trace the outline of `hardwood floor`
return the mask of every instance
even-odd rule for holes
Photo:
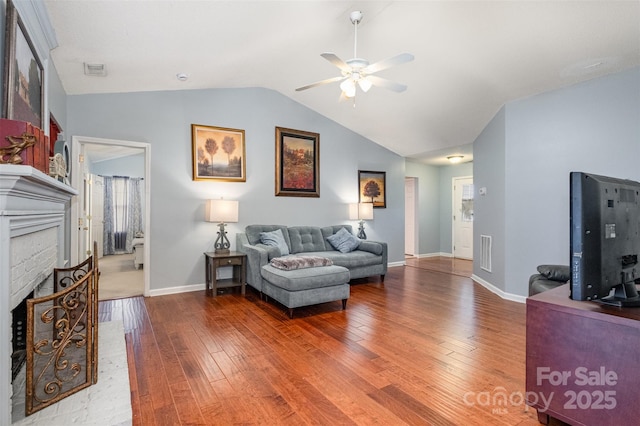
[[[261,300],[250,288],[244,298],[237,291],[214,298],[204,296],[204,291],[149,298],[138,297],[100,302],[100,320],[122,319],[125,325],[134,425],[205,424],[334,424],[538,425],[536,412],[521,401],[525,391],[525,305],[502,299],[463,276],[411,266],[390,268],[383,284],[377,278],[353,281],[347,309],[342,312],[340,301],[295,310],[293,319],[289,319],[283,306]],[[501,396],[511,397],[514,402],[500,405]]]

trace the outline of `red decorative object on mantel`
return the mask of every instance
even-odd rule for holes
[[[45,135],[43,130],[27,122],[23,121],[7,119],[0,119],[0,164],[8,164],[29,165],[48,175],[49,173],[49,137]]]

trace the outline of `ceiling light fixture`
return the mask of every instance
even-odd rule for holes
[[[455,164],[459,163],[462,161],[463,157],[462,155],[454,155],[450,156],[447,156],[447,161],[448,159],[450,163]]]
[[[371,64],[365,59],[357,57],[357,41],[358,25],[362,22],[363,13],[360,11],[354,11],[348,16],[354,27],[354,39],[353,58],[344,61],[331,52],[322,53],[321,56],[341,70],[341,75],[313,83],[296,89],[296,91],[303,91],[317,86],[335,82],[341,82],[340,87],[342,91],[342,98],[353,98],[355,107],[355,98],[358,86],[365,93],[373,86],[377,86],[400,93],[406,90],[407,86],[377,76],[373,74],[404,63],[412,61],[415,58],[410,53],[403,53],[387,59]]]
[[[178,73],[176,76],[179,81],[186,81],[188,79],[188,75],[185,73]]]

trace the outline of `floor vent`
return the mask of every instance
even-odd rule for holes
[[[481,266],[480,264],[481,269],[488,272],[492,272],[492,263],[491,259],[492,247],[492,237],[485,235],[481,235]]]

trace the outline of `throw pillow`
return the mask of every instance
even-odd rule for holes
[[[352,251],[358,248],[361,242],[361,241],[344,228],[341,228],[339,231],[332,235],[327,238],[329,242],[334,248],[342,253],[347,253]]]
[[[541,265],[537,267],[538,272],[546,278],[553,281],[564,282],[569,281],[571,277],[570,267],[566,265]]]
[[[269,246],[273,246],[277,247],[280,251],[280,255],[284,256],[289,254],[289,250],[283,235],[281,229],[277,229],[277,230],[269,232],[260,232],[260,239],[261,243]]]

